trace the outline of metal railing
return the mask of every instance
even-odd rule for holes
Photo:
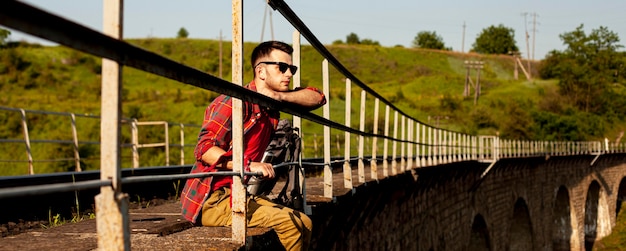
[[[233,0],[233,83],[229,82],[124,42],[118,34],[121,26],[121,1],[105,1],[104,11],[106,35],[17,1],[5,1],[0,4],[0,24],[103,58],[103,71],[111,75],[103,78],[103,95],[111,95],[112,99],[102,106],[102,131],[107,130],[118,136],[119,112],[114,109],[120,104],[115,102],[119,96],[105,81],[111,81],[113,87],[119,84],[115,79],[123,65],[168,78],[186,84],[234,97],[233,126],[241,125],[240,110],[241,102],[252,102],[294,115],[294,126],[299,128],[308,136],[307,128],[302,128],[301,118],[323,125],[324,197],[333,198],[332,163],[343,162],[344,187],[351,189],[358,182],[364,182],[366,178],[365,161],[370,160],[370,179],[379,179],[378,165],[382,164],[383,177],[405,172],[415,168],[462,161],[475,161],[496,162],[499,158],[536,156],[543,155],[598,154],[606,152],[620,152],[624,150],[623,145],[595,142],[540,142],[503,140],[496,136],[478,136],[437,128],[421,122],[405,113],[361,81],[339,62],[313,34],[283,0],[269,0],[268,4],[283,15],[297,31],[293,34],[294,64],[300,65],[300,36],[304,37],[324,58],[320,66],[322,70],[322,89],[329,101],[323,108],[323,117],[294,106],[287,106],[280,102],[242,87],[243,50],[242,19],[242,0]],[[86,187],[101,187],[101,194],[96,197],[96,206],[109,205],[119,207],[122,183],[142,182],[148,179],[175,179],[221,175],[231,175],[235,177],[233,187],[233,240],[245,245],[245,190],[241,181],[244,175],[254,175],[243,171],[242,158],[242,136],[239,128],[233,128],[234,168],[233,172],[128,178],[119,177],[119,163],[115,162],[115,150],[120,146],[119,141],[112,146],[109,141],[102,143],[101,181],[89,181],[79,185],[65,184],[46,185],[20,190],[0,190],[0,196],[15,196],[27,194],[34,189],[50,191],[57,189],[82,189]],[[119,224],[121,228],[106,231],[98,229],[98,235],[113,235],[99,238],[99,246],[117,250],[129,249],[129,231],[123,228],[127,222],[117,221],[120,213],[126,213],[122,207],[115,215],[99,214],[97,220],[110,224]],[[330,107],[333,103],[329,94],[330,80],[329,63],[345,78],[345,122],[341,124],[330,120]],[[344,133],[344,155],[342,160],[331,160],[331,127]],[[360,110],[358,128],[351,121],[353,86],[361,89],[359,106],[353,110]],[[373,131],[365,131],[365,115],[374,117]],[[168,146],[169,142],[144,144],[133,141],[134,147]],[[352,181],[352,162],[356,154],[358,181]],[[365,139],[371,139],[371,158],[366,160]],[[293,76],[294,87],[299,87],[301,70]],[[357,138],[358,145],[353,150],[351,137]],[[373,114],[366,114],[366,108],[374,106]],[[378,133],[379,120],[383,125],[382,134]],[[384,106],[384,115],[380,111],[381,102]]]
[[[50,111],[32,110],[0,106],[0,111],[13,112],[19,115],[22,134],[22,138],[4,138],[0,139],[0,143],[9,144],[23,144],[24,146],[26,159],[19,158],[11,153],[4,153],[0,154],[0,162],[27,163],[27,174],[32,175],[39,172],[35,172],[37,162],[51,162],[55,163],[71,161],[74,163],[74,171],[79,172],[83,170],[81,163],[86,156],[81,156],[80,147],[84,145],[100,145],[100,139],[88,139],[80,138],[79,135],[90,135],[88,128],[93,130],[92,124],[79,126],[77,122],[77,118],[83,118],[95,120],[99,123],[100,116],[91,114],[82,114]],[[195,134],[199,131],[200,125],[169,122],[165,121],[140,121],[126,118],[121,120],[120,123],[129,125],[130,130],[130,143],[119,145],[123,148],[127,148],[131,149],[130,153],[131,165],[134,168],[140,167],[140,149],[147,148],[162,148],[165,159],[164,166],[169,166],[171,153],[169,148],[175,148],[179,149],[179,165],[185,165],[185,148],[192,149],[196,144],[185,144],[185,138],[192,134],[195,139]],[[60,126],[56,127],[57,131],[64,132],[63,138],[55,140],[49,139],[34,139],[29,128],[29,116],[45,115],[67,117],[69,121],[68,127]],[[44,159],[34,155],[32,148],[33,144],[58,145],[72,145],[72,156],[63,156],[63,152],[56,152],[54,159]],[[162,142],[152,142],[146,143],[140,142],[140,126],[159,126],[163,127],[163,133]],[[170,130],[179,127],[179,136],[178,143],[172,143],[169,133]],[[191,134],[185,132],[186,129],[194,132]],[[40,121],[43,119],[39,118],[34,121]],[[35,124],[38,128],[43,125]]]

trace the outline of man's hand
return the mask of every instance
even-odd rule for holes
[[[275,177],[275,173],[272,164],[268,163],[256,162],[251,162],[250,165],[250,171],[253,172],[262,172],[263,174],[262,178],[267,179],[271,179]]]

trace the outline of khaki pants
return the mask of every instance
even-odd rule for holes
[[[311,236],[312,222],[306,214],[300,212],[284,206],[276,204],[264,197],[258,196],[249,196],[247,208],[248,227],[266,227],[273,228],[286,250],[305,250],[308,248]],[[226,188],[222,188],[213,192],[204,204],[202,209],[201,220],[203,226],[232,226],[232,213],[230,203],[230,189]]]

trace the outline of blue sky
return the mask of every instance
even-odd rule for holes
[[[419,31],[434,31],[442,38],[446,46],[456,51],[468,51],[480,32],[488,26],[501,24],[515,30],[515,39],[523,57],[541,59],[551,50],[564,50],[559,35],[574,30],[582,23],[587,33],[604,25],[621,38],[620,44],[626,44],[626,0],[529,0],[525,1],[495,0],[429,0],[389,0],[385,1],[353,0],[286,0],[286,2],[323,44],[329,44],[338,39],[344,40],[348,34],[355,33],[362,39],[371,39],[379,42],[384,46],[402,45],[408,48]],[[231,40],[231,1],[223,0],[126,0],[124,8],[124,38],[175,37],[180,28],[184,27],[192,38],[218,39],[221,31],[224,40]],[[266,8],[265,0],[245,0],[244,5],[244,40],[252,42],[273,39],[290,42],[294,28],[276,11]],[[102,20],[102,1],[90,0],[25,0],[30,4],[80,23],[101,32]],[[49,44],[13,30],[9,40],[25,40]],[[527,51],[525,36],[526,29],[530,36]],[[535,33],[533,37],[533,17],[536,13]]]

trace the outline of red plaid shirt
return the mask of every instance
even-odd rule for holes
[[[232,96],[219,95],[207,108],[205,112],[203,124],[198,137],[198,142],[194,152],[196,161],[190,173],[217,172],[216,166],[221,163],[230,160],[232,156],[231,142],[232,118]],[[244,144],[246,148],[244,152],[244,164],[248,161],[260,161],[271,134],[262,133],[264,130],[253,126],[257,125],[262,126],[269,118],[272,128],[268,132],[273,132],[278,124],[279,112],[265,109],[256,104],[244,102],[243,116]],[[187,220],[195,223],[204,203],[212,191],[220,187],[232,185],[232,176],[210,176],[203,178],[192,178],[187,180],[181,194],[182,214]],[[211,166],[202,160],[202,155],[213,146],[217,146],[227,151]],[[256,84],[252,82],[245,88],[256,91]],[[322,102],[326,103],[323,94],[317,89],[309,87],[307,89],[315,90],[322,95]],[[248,144],[263,143],[263,147],[250,145]],[[267,135],[249,135],[250,132],[265,134]]]

